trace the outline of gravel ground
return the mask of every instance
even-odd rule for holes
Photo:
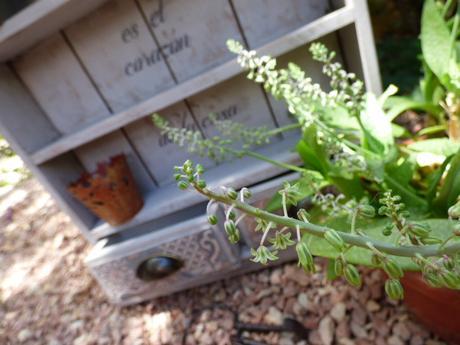
[[[381,284],[380,272],[363,272],[365,285],[359,290],[348,287],[343,281],[327,282],[322,263],[318,261],[319,272],[311,276],[304,275],[293,263],[212,284],[132,307],[121,308],[110,305],[82,262],[90,247],[65,215],[59,211],[51,198],[33,178],[19,185],[16,189],[0,199],[0,325],[0,344],[35,344],[58,345],[123,344],[130,345],[153,344],[232,344],[231,339],[236,336],[235,318],[244,323],[281,324],[285,316],[297,319],[308,331],[307,339],[297,339],[289,332],[261,334],[243,332],[241,336],[251,338],[254,344],[321,344],[434,345],[442,343],[410,317],[404,307],[385,298]]]

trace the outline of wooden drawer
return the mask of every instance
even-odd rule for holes
[[[137,303],[143,300],[169,294],[184,289],[223,277],[225,273],[238,267],[239,263],[239,247],[230,245],[226,237],[225,232],[221,226],[212,226],[207,222],[206,205],[202,204],[197,207],[179,212],[171,216],[162,218],[138,227],[127,232],[99,241],[88,257],[87,262],[92,272],[112,302],[123,305]],[[175,258],[181,261],[183,265],[178,271],[164,278],[152,281],[144,281],[139,278],[137,272],[140,266],[145,260],[159,256],[165,256]]]

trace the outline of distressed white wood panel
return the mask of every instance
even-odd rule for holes
[[[59,138],[60,134],[51,123],[24,86],[16,77],[10,68],[3,64],[0,67],[0,103],[1,107],[0,114],[0,126],[1,132],[5,135],[7,131],[11,135],[6,140],[14,140],[15,144],[21,148],[25,153],[31,153]]]
[[[358,58],[353,58],[360,66],[363,71],[362,79],[365,83],[367,90],[379,94],[382,92],[382,87],[376,49],[371,24],[367,2],[366,0],[346,0],[346,5],[354,8],[355,14],[355,23],[351,26],[355,29],[355,33],[345,30],[343,35],[345,51],[349,53],[353,52],[360,57]],[[348,45],[358,45],[353,50]]]
[[[200,127],[208,138],[220,134],[217,130],[210,122],[209,115],[212,113],[216,114],[218,119],[225,120],[231,120],[245,125],[249,127],[256,127],[265,126],[272,129],[275,125],[269,108],[260,86],[251,81],[246,79],[244,75],[239,75],[212,88],[188,99]]]
[[[0,27],[0,60],[5,61],[10,59],[66,26],[78,18],[90,12],[108,0],[40,0],[33,3],[4,22]]]
[[[75,131],[77,127],[86,121],[95,120],[86,116],[91,113],[97,119],[110,116],[110,112],[105,105],[83,69],[61,37],[55,36],[51,41],[51,50],[47,49],[47,43],[39,48],[44,55],[35,63],[30,54],[25,60],[18,60],[15,65],[19,74],[23,78],[34,96],[45,110],[48,116],[64,133]],[[138,157],[121,131],[116,131],[108,135],[75,150],[77,156],[88,171],[93,171],[98,162],[108,160],[111,156],[121,153],[126,153],[137,183],[147,190],[154,188],[154,183],[142,165]],[[48,59],[47,51],[53,52]]]
[[[87,76],[81,70],[80,64],[69,48],[60,34],[56,34],[14,61],[14,67],[25,84],[56,127],[62,133],[72,133],[110,115],[105,105],[98,95]]]
[[[89,230],[94,226],[96,219],[87,209],[73,199],[66,189],[67,182],[77,177],[79,173],[83,170],[81,165],[72,154],[64,154],[40,166],[33,164],[28,153],[41,146],[59,135],[58,131],[54,128],[43,112],[32,98],[27,90],[10,68],[3,64],[0,67],[0,103],[2,107],[0,114],[0,125],[1,133],[9,143],[15,152],[19,154],[32,172],[54,197],[58,204],[72,219],[89,240],[93,240],[89,234]]]
[[[232,55],[226,47],[226,42],[229,38],[242,40],[229,0],[141,0],[139,2],[158,41],[176,77],[180,81],[185,80],[231,59]],[[180,52],[175,48],[178,42],[188,42]]]
[[[97,163],[107,161],[112,156],[123,153],[126,155],[128,163],[137,185],[139,186],[141,192],[144,196],[155,187],[152,180],[133,149],[124,135],[120,130],[100,138],[75,150],[77,155],[87,170],[91,172],[96,170],[97,166]]]
[[[194,95],[234,76],[242,72],[235,58],[222,65],[184,82],[173,88],[165,91],[112,116],[96,123],[85,130],[70,134],[40,150],[32,154],[32,159],[36,164],[41,163],[49,159],[115,130],[144,117],[149,113],[163,109],[170,105],[178,102],[187,97]],[[353,22],[354,14],[352,7],[346,6],[323,17],[299,29],[269,43],[258,49],[259,53],[277,56],[288,52],[297,47],[302,46],[306,43],[319,38],[329,33],[339,29]]]
[[[187,152],[187,147],[180,147],[169,140],[166,135],[162,135],[159,129],[153,125],[150,115],[126,127],[125,130],[129,136],[132,143],[159,185],[174,183],[173,172],[174,166],[183,164],[187,158],[192,159],[194,163],[200,163],[205,167],[210,167],[214,165],[210,160]],[[164,109],[158,113],[172,124],[172,126],[194,130],[198,129],[195,122],[191,116],[189,111],[183,102]]]
[[[249,0],[229,0],[233,2],[236,13],[238,17],[246,39],[251,48],[256,48],[288,33],[319,18],[325,14],[328,8],[328,1],[324,0]]]
[[[46,178],[46,182],[45,186],[49,189],[54,190],[53,194],[58,195],[61,202],[65,204],[64,210],[72,216],[72,218],[79,226],[84,235],[93,241],[95,240],[88,231],[92,228],[98,219],[98,218],[68,192],[68,188],[69,184],[77,180],[85,170],[73,153],[67,153],[39,166],[38,168],[41,174]]]
[[[326,76],[322,73],[322,64],[313,60],[309,51],[310,44],[307,44],[277,58],[277,68],[286,68],[289,62],[293,62],[302,68],[305,72],[307,76],[311,78],[314,83],[320,84],[323,90],[330,90],[330,78]],[[276,118],[279,125],[282,126],[297,122],[296,118],[288,112],[286,104],[283,100],[277,100],[269,94],[269,100]],[[340,47],[336,34],[332,33],[316,41],[324,44],[331,50],[337,52],[336,61],[343,63]]]
[[[119,111],[149,98],[161,91],[169,88],[174,85],[173,79],[136,5],[133,0],[117,0],[109,2],[93,13],[67,28],[65,32],[78,55],[89,72],[101,93],[114,111]]]

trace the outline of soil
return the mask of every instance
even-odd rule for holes
[[[296,339],[291,332],[259,334],[245,332],[242,336],[253,340],[253,344],[322,344],[433,345],[443,344],[415,321],[401,304],[388,300],[383,293],[381,272],[375,271],[363,271],[365,283],[361,289],[351,288],[341,280],[327,282],[323,263],[318,261],[319,272],[309,276],[305,274],[293,263],[288,264],[212,284],[134,306],[122,308],[110,304],[82,261],[91,248],[66,215],[59,210],[51,198],[33,178],[22,183],[12,191],[0,198],[0,330],[0,344],[35,344],[58,345],[123,344],[130,345],[153,344],[231,344],[231,339],[236,336],[235,317],[240,322],[275,325],[282,323],[285,317],[296,319],[308,330],[307,339]]]

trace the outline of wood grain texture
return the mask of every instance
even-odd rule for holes
[[[245,36],[250,48],[257,48],[267,43],[299,28],[319,18],[325,14],[328,8],[328,1],[322,0],[285,0],[281,1],[277,0],[231,0],[233,4]]]
[[[91,75],[98,88],[113,111],[120,111],[147,99],[162,91],[172,87],[175,83],[137,7],[133,0],[115,0],[109,2],[93,13],[67,28],[65,32],[78,55]]]
[[[8,140],[14,144],[23,151],[28,154],[35,151],[59,138],[60,134],[46,116],[21,82],[17,78],[8,65],[0,64],[0,102],[1,106],[0,117],[0,128],[2,133],[9,136]]]
[[[219,65],[229,60],[233,57],[226,47],[226,41],[231,38],[241,41],[242,39],[238,27],[228,0],[140,0],[139,2],[158,41],[163,50],[172,69],[178,81],[183,81]],[[174,49],[174,43],[184,37],[187,37],[188,46],[176,53]]]
[[[211,123],[209,115],[214,113],[219,120],[230,120],[244,125],[248,127],[262,127],[273,128],[275,125],[269,108],[259,86],[252,81],[246,79],[244,75],[240,75],[224,82],[195,96],[189,98],[189,102],[194,113],[198,123],[206,137],[209,138],[220,134],[217,130]]]
[[[35,163],[40,163],[115,130],[144,117],[151,113],[165,108],[186,98],[201,92],[242,72],[235,59],[234,59],[196,77],[186,81],[171,89],[163,92],[97,123],[84,130],[70,134],[37,152],[31,157]],[[354,18],[353,8],[345,7],[331,13],[313,22],[263,46],[257,51],[261,54],[276,56],[280,55],[345,26],[353,22]]]
[[[150,116],[133,123],[124,128],[132,143],[159,185],[175,183],[173,176],[174,170],[174,166],[183,164],[186,159],[191,159],[196,163],[200,163],[206,168],[214,166],[214,163],[209,159],[192,154],[187,151],[187,145],[180,147],[170,141],[165,134],[162,135],[159,129],[154,126]],[[160,115],[168,121],[172,126],[194,130],[199,130],[189,111],[183,102],[182,102],[161,111]]]
[[[54,139],[60,134],[53,126],[22,84],[9,67],[2,64],[0,68],[0,103],[2,107],[0,114],[0,124],[1,132],[12,148],[22,159],[37,179],[44,185],[60,206],[71,218],[88,240],[92,241],[96,239],[90,235],[89,230],[94,226],[96,219],[89,211],[71,197],[66,188],[68,182],[77,177],[83,169],[73,154],[68,153],[39,166],[32,163],[28,153]]]
[[[155,188],[155,184],[154,183],[141,162],[136,152],[135,152],[123,133],[120,131],[116,131],[80,147],[75,150],[77,155],[86,169],[91,172],[97,168],[97,163],[110,160],[108,158],[122,153],[126,155],[127,161],[136,182],[144,196]]]
[[[42,40],[68,25],[74,21],[95,9],[107,0],[40,0],[33,3],[3,23],[0,28],[0,61],[2,62],[10,59],[22,53]]]
[[[92,85],[90,80],[83,72],[77,59],[69,48],[60,34],[56,34],[14,61],[14,67],[19,75],[34,97],[59,131],[65,134],[80,130],[97,121],[109,117],[110,113]]]
[[[53,123],[64,133],[74,132],[79,130],[86,123],[91,122],[111,115],[88,76],[62,37],[57,35],[37,48],[37,56],[33,50],[24,57],[16,61],[15,66],[17,71]],[[112,156],[123,152],[127,155],[128,163],[133,171],[137,183],[147,192],[155,187],[154,183],[143,166],[140,160],[121,131],[117,130],[110,134],[75,149],[76,154],[87,171],[94,171],[98,162],[107,160]],[[38,56],[38,61],[34,58]]]

